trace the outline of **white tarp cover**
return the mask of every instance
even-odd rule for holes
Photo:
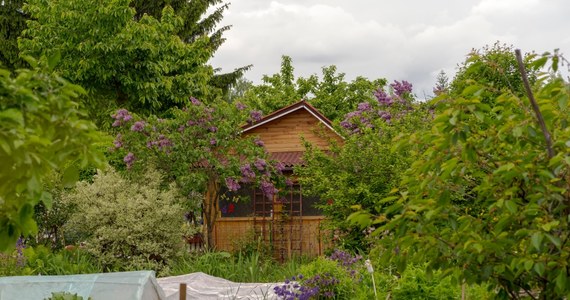
[[[273,289],[277,285],[281,285],[278,283],[237,283],[221,278],[208,275],[204,273],[200,272],[177,276],[160,278],[157,279],[158,283],[162,288],[168,300],[178,300],[180,283],[187,283],[187,300],[231,299],[242,300],[248,299],[257,300],[265,299],[269,300],[278,299]]]
[[[86,300],[90,297],[94,300],[164,300],[165,296],[162,290],[158,285],[153,271],[135,271],[133,272],[124,272],[76,275],[56,276],[28,276],[0,277],[0,300],[12,300],[17,299],[28,300],[42,300],[51,297],[53,292],[67,292],[81,296]]]

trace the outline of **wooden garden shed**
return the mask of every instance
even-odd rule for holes
[[[220,214],[214,226],[214,240],[216,249],[230,251],[235,249],[236,243],[252,237],[270,246],[275,257],[281,261],[297,255],[305,255],[314,256],[323,254],[324,248],[320,224],[325,217],[313,206],[319,198],[306,196],[295,178],[293,167],[303,164],[304,140],[323,150],[327,150],[331,140],[343,144],[343,138],[334,130],[330,121],[316,109],[305,101],[301,101],[269,114],[256,122],[242,127],[242,135],[246,136],[253,135],[259,137],[263,142],[272,159],[282,162],[286,168],[284,172],[294,184],[281,195],[269,199],[256,189],[244,189],[241,196],[246,196],[250,201],[236,203],[226,199],[220,202]]]

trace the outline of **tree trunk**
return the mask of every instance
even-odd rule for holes
[[[219,209],[218,205],[219,195],[219,183],[217,179],[213,176],[211,176],[207,184],[207,189],[204,198],[203,214],[204,220],[204,226],[203,231],[205,238],[207,248],[211,249],[215,247],[213,231],[214,231],[215,222],[217,218]]]

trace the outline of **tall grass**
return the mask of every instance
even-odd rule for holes
[[[236,282],[279,282],[298,273],[298,269],[302,264],[306,263],[310,260],[304,257],[294,259],[282,264],[277,262],[270,257],[254,252],[239,252],[232,254],[225,252],[206,251],[205,253],[195,254],[188,254],[172,262],[169,275],[173,276],[178,275],[196,272],[202,272],[210,275],[227,279]]]

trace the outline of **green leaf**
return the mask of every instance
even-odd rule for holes
[[[6,109],[8,110],[0,111],[0,119],[5,119],[10,120],[19,125],[22,126],[24,125],[24,119],[21,111],[17,109]]]
[[[510,213],[515,214],[517,212],[518,206],[514,201],[510,200],[506,200],[505,202],[505,206]]]
[[[545,264],[542,262],[538,262],[534,264],[534,269],[538,275],[539,274],[540,276],[544,275],[545,269]]]
[[[65,170],[62,177],[62,182],[63,186],[68,188],[73,187],[76,182],[78,181],[79,177],[79,172],[77,168],[73,165],[72,165],[65,169]]]
[[[51,193],[44,191],[43,190],[40,197],[40,201],[44,204],[47,209],[51,209],[53,201],[53,198]]]
[[[51,54],[48,58],[48,68],[50,71],[54,70],[55,66],[58,64],[61,59],[61,52],[56,50],[56,51]]]
[[[524,268],[526,271],[530,271],[532,268],[534,264],[535,263],[531,260],[526,260],[524,264]]]
[[[564,269],[561,269],[558,276],[556,278],[556,288],[560,291],[565,291],[567,288],[568,290],[567,282],[568,280],[566,272]]]
[[[540,251],[541,247],[542,239],[543,241],[544,235],[540,232],[535,232],[531,237],[531,242],[535,249],[539,251]]]
[[[545,234],[546,236],[550,241],[550,242],[558,248],[561,248],[562,244],[561,239],[559,237],[551,235],[552,234]]]

